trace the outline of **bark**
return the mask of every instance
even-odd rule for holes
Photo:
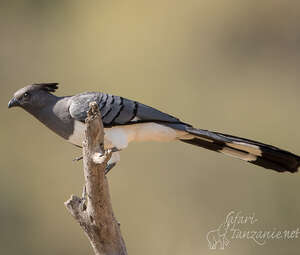
[[[85,139],[83,143],[83,161],[85,184],[82,198],[72,195],[70,199],[65,204],[68,210],[75,219],[80,225],[86,234],[93,248],[96,255],[127,255],[126,247],[120,229],[120,225],[115,219],[112,207],[107,178],[105,175],[105,169],[112,152],[104,150],[104,131],[100,113],[97,103],[93,101],[90,106],[86,123]]]

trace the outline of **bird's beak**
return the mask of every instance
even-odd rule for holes
[[[12,108],[13,107],[19,106],[19,104],[18,100],[14,97],[9,101],[8,106],[8,108]]]

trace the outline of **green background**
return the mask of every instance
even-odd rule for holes
[[[300,3],[296,1],[210,0],[174,0],[146,1],[142,0],[54,1],[39,0],[15,1],[1,0],[0,5],[0,63],[1,99],[0,196],[0,254],[93,254],[85,235],[62,204],[72,193],[81,194],[83,176],[81,163],[73,163],[71,159],[82,154],[80,150],[68,144],[45,128],[35,119],[20,109],[7,110],[7,104],[16,89],[35,82],[60,82],[59,95],[69,95],[85,91],[102,91],[130,98],[158,108],[198,127],[232,134],[269,143],[300,154],[299,109],[300,81]],[[220,225],[231,210],[242,211],[244,215],[255,213],[258,223],[241,227],[250,230],[291,230],[300,227],[299,211],[300,174],[276,173],[215,153],[178,142],[133,144],[121,154],[121,163],[108,175],[115,213],[121,225],[129,254],[216,254],[208,249],[206,234]],[[262,247],[249,240],[233,240],[221,254],[299,254],[300,238],[293,240],[270,240]]]

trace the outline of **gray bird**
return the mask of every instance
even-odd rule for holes
[[[9,102],[8,107],[21,107],[32,115],[57,134],[77,146],[81,147],[83,142],[85,126],[85,121],[89,107],[89,103],[94,101],[98,103],[105,131],[105,145],[106,149],[115,149],[111,159],[108,163],[106,171],[108,172],[120,159],[119,155],[119,151],[127,147],[130,142],[135,141],[170,141],[177,140],[231,156],[268,169],[272,169],[281,172],[287,171],[292,173],[297,171],[300,164],[300,157],[289,152],[270,145],[230,135],[195,128],[191,125],[183,122],[177,118],[135,101],[118,96],[97,92],[91,92],[83,93],[72,96],[57,97],[53,94],[58,88],[58,83],[41,83],[27,86],[17,91]]]

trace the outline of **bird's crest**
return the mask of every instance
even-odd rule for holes
[[[39,89],[44,90],[48,92],[55,92],[58,88],[58,84],[60,83],[35,83],[37,84],[33,84],[33,85],[38,87]]]

